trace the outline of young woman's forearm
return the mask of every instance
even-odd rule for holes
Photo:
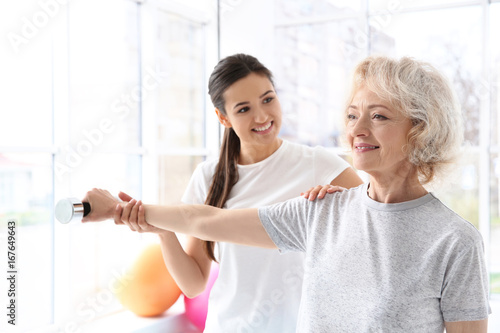
[[[188,297],[193,298],[201,293],[205,290],[210,270],[210,259],[206,258],[203,262],[199,263],[194,258],[187,254],[181,245],[175,233],[171,232],[166,232],[159,235],[161,247],[165,264],[169,272],[176,282],[181,291]]]
[[[246,245],[271,248],[275,248],[275,246],[262,225],[259,218],[257,209],[244,209],[230,210],[217,208],[206,205],[192,205],[170,206],[144,205],[146,222],[150,224],[163,229],[193,236],[203,240],[209,240],[221,242],[228,242]]]

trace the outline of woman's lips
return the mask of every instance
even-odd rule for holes
[[[360,144],[354,144],[355,151],[360,152],[365,152],[372,151],[379,148],[380,147],[375,145],[363,143],[358,143]]]
[[[259,134],[266,134],[270,132],[273,127],[273,121],[270,122],[264,125],[257,128],[251,130]]]

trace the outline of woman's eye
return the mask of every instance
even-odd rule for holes
[[[270,102],[274,99],[273,97],[269,97],[265,99],[264,102],[266,104]]]
[[[352,114],[348,114],[347,116],[348,120],[352,120],[356,119],[356,116]]]
[[[379,114],[376,114],[372,117],[375,119],[384,120],[388,119],[388,118],[384,116]]]
[[[248,111],[249,109],[249,107],[245,107],[237,111],[237,113],[243,113]]]

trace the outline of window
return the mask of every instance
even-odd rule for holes
[[[6,253],[7,235],[6,231],[7,221],[12,219],[17,222],[16,241],[16,268],[23,273],[18,275],[17,286],[23,290],[17,294],[18,313],[23,313],[30,317],[29,326],[49,324],[52,318],[53,272],[52,249],[53,239],[52,213],[53,201],[53,154],[55,150],[52,144],[53,127],[52,122],[52,89],[51,35],[33,24],[33,17],[41,27],[44,22],[44,17],[37,14],[40,9],[34,0],[27,4],[9,6],[9,10],[1,10],[0,19],[3,39],[0,86],[3,92],[2,99],[0,130],[0,241],[3,253]],[[0,290],[8,290],[6,280],[1,279]],[[31,276],[36,277],[39,284],[25,282]],[[44,306],[32,300],[44,300]],[[2,321],[1,328],[6,322]]]
[[[491,276],[491,289],[493,293],[500,293],[500,221],[499,196],[500,158],[498,128],[500,53],[497,41],[500,36],[500,4],[486,1],[391,1],[387,0],[371,1],[290,1],[276,0],[276,17],[275,34],[278,45],[275,56],[283,61],[277,62],[276,79],[284,114],[282,135],[292,140],[308,144],[318,144],[330,147],[342,154],[343,104],[350,72],[358,61],[370,54],[385,54],[398,57],[407,55],[430,62],[443,71],[451,80],[458,94],[463,109],[466,141],[461,165],[449,177],[450,185],[446,187],[440,186],[433,191],[454,210],[477,227],[483,235]]]
[[[282,102],[283,114],[283,124],[281,132],[282,137],[295,140],[309,145],[340,146],[341,134],[344,124],[344,115],[340,112],[332,112],[341,108],[347,85],[344,79],[361,56],[346,57],[344,52],[349,52],[338,45],[348,45],[351,40],[351,32],[361,29],[355,18],[325,23],[319,23],[297,26],[281,26],[276,29],[276,40],[282,61],[277,64],[276,71],[276,85]],[[330,37],[324,40],[325,35]]]
[[[116,195],[120,190],[137,197],[142,195],[141,106],[144,92],[140,60],[140,6],[134,1],[113,0],[103,3],[97,0],[68,4],[66,43],[61,39],[54,41],[61,44],[60,52],[67,54],[67,67],[66,76],[68,87],[66,99],[68,104],[67,110],[55,110],[54,118],[56,137],[55,143],[59,149],[55,157],[55,199],[83,194],[93,187],[104,188]],[[109,287],[109,282],[126,271],[128,259],[140,250],[141,240],[126,230],[107,223],[88,225],[59,225],[56,221],[55,230],[55,298],[54,315],[62,317],[62,326],[72,323],[80,325],[120,308]],[[64,84],[56,79],[55,85],[62,94]],[[55,70],[66,71],[55,63]],[[56,104],[60,96],[56,93],[54,97]],[[60,324],[56,316],[55,324]]]
[[[345,79],[356,63],[365,56],[364,45],[357,45],[356,33],[364,30],[364,26],[354,9],[360,9],[360,3],[355,1],[321,1],[317,2],[295,1],[277,1],[277,23],[276,27],[277,59],[282,59],[275,69],[276,83],[282,104],[284,118],[281,133],[283,137],[306,144],[339,147],[341,143],[344,118],[340,110],[347,87]],[[310,17],[309,22],[295,21],[295,17]],[[334,14],[339,12],[343,15]]]
[[[205,51],[204,24],[170,13],[165,10],[159,10],[158,15],[159,25],[158,42],[159,65],[167,68],[169,80],[158,90],[157,130],[159,185],[159,202],[163,204],[170,204],[179,202],[194,169],[203,159],[207,153],[205,145],[205,129],[206,113],[204,109],[207,81],[204,71],[205,59],[204,55]],[[184,153],[178,154],[184,148]]]
[[[88,225],[74,224],[62,225],[54,221],[53,208],[56,200],[69,196],[81,197],[92,187],[105,188],[114,194],[123,191],[153,203],[177,203],[196,165],[218,149],[218,141],[206,137],[218,132],[218,123],[215,117],[207,121],[206,81],[217,59],[215,1],[183,1],[181,5],[167,0],[151,3],[128,0],[69,2],[58,1],[46,2],[32,0],[10,6],[0,14],[5,51],[2,55],[0,86],[4,92],[0,128],[0,195],[1,245],[6,237],[4,221],[16,219],[18,227],[17,265],[19,272],[17,305],[21,332],[33,329],[71,330],[121,308],[112,293],[114,284],[126,271],[145,244],[157,239],[151,236],[135,234],[124,228],[117,228],[112,222]],[[0,287],[5,291],[6,282],[3,278]]]

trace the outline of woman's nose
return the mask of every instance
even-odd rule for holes
[[[350,132],[352,137],[367,136],[369,135],[369,126],[368,121],[363,117],[361,117],[355,121],[350,127]]]
[[[267,113],[263,108],[259,107],[257,107],[254,114],[254,121],[257,123],[264,123],[266,122],[268,118],[268,114]]]

